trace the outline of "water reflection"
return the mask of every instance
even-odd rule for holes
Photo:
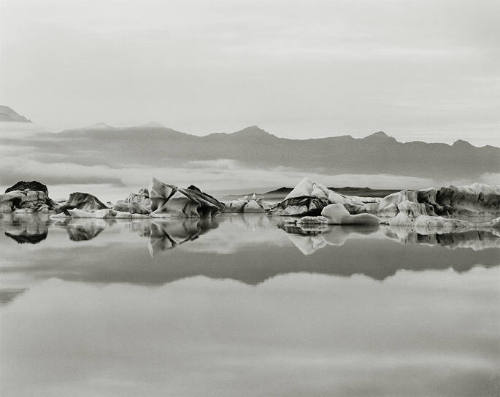
[[[289,239],[302,254],[306,255],[310,255],[314,253],[318,250],[330,246],[343,246],[349,238],[358,238],[367,235],[375,234],[379,229],[379,225],[345,225],[341,226],[315,225],[299,225],[282,222],[277,226],[286,232]]]
[[[159,396],[197,397],[267,396],[286,397],[313,396],[382,397],[390,396],[455,397],[497,396],[499,384],[499,269],[478,268],[463,276],[452,272],[402,272],[383,284],[364,277],[343,278],[306,274],[295,274],[273,278],[257,288],[240,283],[196,277],[157,287],[116,284],[108,287],[53,279],[42,282],[1,311],[0,395],[11,396]]]
[[[87,241],[92,239],[98,236],[111,222],[103,219],[70,219],[59,220],[54,223],[55,226],[62,228],[66,230],[70,240],[75,241]]]
[[[27,289],[21,288],[3,288],[1,289],[0,290],[0,305],[8,304],[25,291]]]
[[[48,234],[49,218],[47,215],[39,214],[19,215],[15,216],[11,214],[4,214],[1,219],[5,231],[4,234],[20,244],[37,244],[46,239]]]
[[[284,231],[289,239],[303,255],[310,255],[327,246],[343,246],[347,240],[372,235],[377,238],[387,238],[405,245],[417,244],[433,246],[437,245],[453,249],[458,248],[469,248],[477,251],[485,249],[500,247],[500,231],[493,228],[476,230],[460,230],[449,232],[419,230],[409,227],[393,227],[373,225],[346,225],[342,226],[316,225],[297,225],[289,219],[280,217],[271,218],[261,214],[234,214],[217,218],[157,219],[118,220],[102,219],[65,219],[53,221],[46,215],[32,215],[26,214],[17,216],[7,215],[0,216],[0,227],[5,230],[4,234],[19,243],[37,244],[46,239],[50,228],[65,229],[70,240],[75,241],[88,241],[97,237],[106,229],[118,224],[125,230],[136,232],[138,236],[149,238],[148,248],[152,257],[163,251],[173,249],[187,242],[196,240],[201,236],[218,227],[220,223],[238,223],[246,229],[252,231],[278,228]],[[231,235],[231,239],[240,239],[242,235]]]
[[[442,270],[452,268],[461,273],[480,265],[486,267],[497,266],[500,262],[499,231],[489,230],[424,235],[408,229],[371,226],[336,226],[317,229],[292,227],[282,218],[274,218],[256,214],[250,215],[236,214],[209,220],[192,219],[176,220],[119,220],[77,219],[51,222],[47,219],[3,219],[0,226],[10,234],[29,242],[39,242],[30,246],[13,244],[11,238],[0,238],[2,285],[4,289],[24,289],[39,281],[54,277],[66,280],[105,283],[124,282],[138,284],[162,284],[185,278],[201,275],[212,278],[233,279],[249,284],[257,284],[281,274],[305,272],[344,276],[362,274],[377,280],[384,280],[402,270],[422,271],[428,269]],[[46,237],[40,242],[40,235]]]
[[[309,255],[329,245],[342,246],[350,238],[373,234],[381,230],[384,236],[405,245],[415,244],[413,245],[443,246],[451,249],[462,248],[469,248],[476,251],[493,248],[500,248],[500,231],[494,228],[490,228],[466,230],[458,229],[452,232],[437,230],[432,231],[401,226],[392,227],[375,225],[358,225],[330,226],[322,224],[318,225],[300,225],[285,222],[278,223],[278,227],[287,232],[291,241],[304,255]]]
[[[96,395],[255,396],[424,396],[428,397],[496,395],[499,387],[499,303],[500,253],[497,230],[426,234],[409,229],[343,226],[296,229],[280,218],[239,214],[219,217],[210,222],[196,219],[112,221],[93,219],[68,220],[53,222],[48,219],[3,218],[0,222],[0,249],[0,395],[31,396]],[[16,244],[20,235],[28,244]]]
[[[500,248],[500,232],[494,229],[486,230],[468,230],[452,232],[441,232],[431,233],[422,231],[418,232],[407,228],[397,227],[385,228],[385,235],[390,238],[405,244],[422,244],[432,246],[438,245],[452,249],[461,248],[469,248],[476,251],[492,248]]]
[[[218,225],[217,220],[210,218],[201,219],[193,218],[175,221],[155,220],[142,224],[142,232],[140,236],[149,237],[149,243],[148,247],[150,253],[153,257],[162,251],[174,248],[186,242],[194,240],[211,229],[215,229]]]

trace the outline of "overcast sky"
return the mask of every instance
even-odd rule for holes
[[[500,1],[420,0],[411,1],[295,0],[146,0],[136,1],[0,0],[0,103],[10,106],[46,128],[54,130],[103,122],[114,124],[136,124],[155,121],[176,129],[199,134],[236,130],[254,123],[279,136],[303,138],[345,134],[362,136],[381,129],[401,140],[453,141],[461,137],[477,145],[500,143]]]

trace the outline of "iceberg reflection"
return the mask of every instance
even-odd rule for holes
[[[93,240],[110,228],[115,231],[114,237],[120,242],[122,233],[125,229],[149,240],[147,246],[151,256],[155,256],[160,252],[173,249],[189,241],[193,241],[224,224],[229,234],[221,232],[194,248],[198,251],[228,253],[227,246],[233,247],[237,251],[238,247],[251,243],[250,238],[261,243],[260,235],[269,243],[283,244],[273,237],[272,230],[277,228],[285,232],[289,241],[304,255],[310,255],[323,248],[330,246],[341,247],[350,239],[370,238],[392,240],[404,245],[417,245],[440,246],[452,249],[462,248],[477,251],[494,248],[500,248],[500,231],[494,228],[460,229],[454,231],[444,230],[421,230],[413,227],[378,225],[350,225],[296,224],[291,219],[271,217],[261,214],[239,214],[214,218],[184,218],[178,219],[166,218],[123,220],[116,220],[85,218],[68,218],[55,221],[43,214],[26,214],[20,215],[4,214],[0,219],[0,225],[5,235],[21,244],[37,244],[47,239],[50,228],[65,230],[70,240],[76,242]],[[246,230],[253,233],[234,233],[229,225],[237,225],[242,231]]]
[[[212,218],[188,218],[180,220],[154,220],[149,222],[142,231],[142,236],[149,236],[148,248],[151,256],[156,256],[159,252],[172,249],[186,242],[197,239],[201,235],[218,226],[217,221]]]
[[[351,238],[361,237],[364,235],[369,235],[375,233],[379,229],[379,225],[353,226],[331,226],[319,225],[315,227],[309,226],[283,225],[279,227],[286,231],[289,239],[304,255],[310,255],[322,248],[329,246],[343,246],[347,240]]]
[[[76,219],[69,218],[56,222],[55,225],[64,228],[67,232],[70,240],[75,241],[86,241],[91,240],[98,236],[108,226],[108,222],[103,219]]]
[[[5,230],[4,234],[20,244],[38,244],[47,238],[49,223],[49,217],[45,214],[4,214],[1,218],[1,220]]]
[[[438,245],[452,249],[463,248],[467,248],[476,251],[493,248],[500,248],[500,235],[499,231],[494,229],[486,230],[469,230],[450,232],[434,232],[416,231],[412,229],[403,227],[393,227],[385,229],[385,235],[389,238],[396,240],[403,244],[416,244],[433,246]]]
[[[447,231],[435,230],[431,231],[425,230],[415,230],[415,228],[402,226],[356,225],[347,226],[309,225],[301,225],[283,222],[276,226],[285,231],[290,241],[305,255],[310,255],[322,248],[329,246],[343,246],[347,240],[354,238],[361,238],[367,235],[380,238],[387,238],[398,242],[404,245],[417,245],[440,246],[451,249],[466,248],[477,251],[494,248],[500,248],[500,232],[492,228],[482,229]]]
[[[386,280],[402,270],[415,271],[452,269],[458,272],[466,272],[479,265],[487,268],[499,266],[500,239],[496,230],[475,230],[446,233],[422,234],[410,229],[381,226],[332,226],[316,228],[310,225],[300,228],[290,225],[285,218],[270,217],[260,214],[237,214],[208,219],[153,219],[121,220],[77,219],[57,222],[31,217],[0,219],[0,229],[32,243],[44,236],[48,238],[33,246],[19,245],[0,233],[0,271],[2,278],[0,285],[0,300],[10,303],[22,291],[41,281],[52,278],[89,283],[122,283],[158,285],[192,277],[203,276],[215,279],[232,279],[248,284],[256,285],[279,275],[305,272],[345,277],[361,274],[376,280]]]

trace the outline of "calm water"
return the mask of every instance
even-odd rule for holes
[[[431,235],[419,234],[403,229],[349,227],[331,227],[324,230],[300,230],[283,223],[283,219],[256,215],[222,216],[215,221],[121,221],[87,220],[50,222],[44,218],[0,218],[0,337],[0,395],[5,396],[423,396],[499,396],[500,390],[500,234],[489,231]]]

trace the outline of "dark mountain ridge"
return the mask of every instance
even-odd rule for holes
[[[236,160],[243,165],[260,168],[283,167],[304,171],[311,171],[332,174],[383,174],[440,178],[444,180],[473,178],[485,173],[500,173],[500,148],[489,146],[477,147],[460,140],[451,145],[443,143],[430,143],[415,141],[403,143],[383,132],[377,132],[363,138],[354,138],[349,135],[322,138],[296,139],[280,138],[256,126],[252,126],[233,133],[215,133],[203,136],[192,135],[159,125],[132,127],[90,127],[63,131],[56,134],[46,134],[30,142],[42,150],[55,151],[86,164],[105,164],[121,167],[133,165],[167,166],[187,164],[191,161],[226,159]]]

